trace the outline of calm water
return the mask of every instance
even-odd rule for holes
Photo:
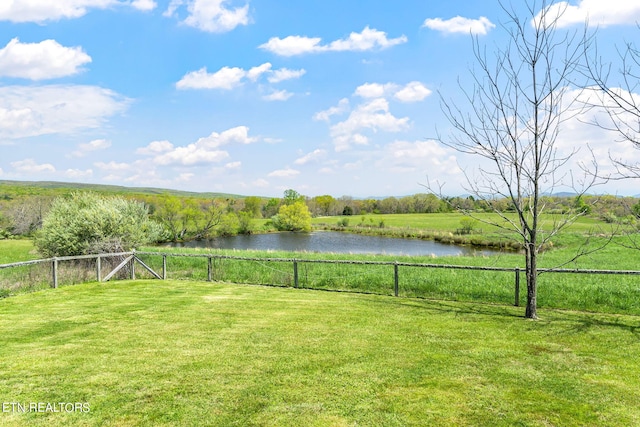
[[[410,239],[370,236],[328,231],[319,231],[310,233],[277,233],[233,236],[216,238],[210,240],[194,241],[183,243],[174,243],[166,246],[185,247],[231,249],[272,250],[318,252],[406,255],[426,255],[445,256],[468,255],[491,255],[499,253],[498,251],[476,249],[468,247],[444,244],[428,240]]]

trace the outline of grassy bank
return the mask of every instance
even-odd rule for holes
[[[0,300],[0,394],[2,402],[86,402],[91,411],[82,413],[0,413],[0,424],[8,426],[239,425],[323,426],[328,425],[407,426],[416,425],[573,426],[592,425],[625,426],[640,424],[640,361],[630,356],[639,352],[637,317],[543,311],[543,321],[525,322],[516,309],[498,306],[439,302],[387,297],[182,281],[140,281],[77,285]]]
[[[472,301],[502,304],[515,304],[515,267],[523,268],[523,257],[515,253],[488,257],[417,257],[381,255],[276,252],[270,251],[235,251],[196,249],[177,249],[161,248],[166,253],[209,255],[225,255],[263,259],[259,261],[227,259],[217,259],[212,262],[214,280],[253,284],[273,284],[294,287],[293,262],[268,262],[267,258],[298,258],[298,286],[304,288],[335,290],[394,295],[394,265],[306,263],[302,260],[336,260],[411,263],[509,268],[511,271],[477,271],[440,268],[399,267],[399,296],[458,301]],[[542,308],[557,308],[586,311],[633,314],[640,315],[640,276],[551,273],[543,273],[539,277],[538,306]],[[603,250],[564,266],[569,268],[634,270],[638,268],[634,252],[613,243]],[[207,258],[169,257],[167,261],[168,279],[207,280]],[[575,247],[550,251],[541,258],[541,267],[556,267],[575,255]],[[162,270],[162,257],[144,255],[143,260],[157,271]],[[526,295],[523,272],[521,282],[520,304],[524,306]],[[591,244],[596,246],[602,242],[595,241]],[[155,251],[159,248],[147,248]]]

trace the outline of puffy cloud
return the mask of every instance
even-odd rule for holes
[[[486,35],[491,29],[495,28],[495,24],[485,17],[481,17],[477,19],[472,19],[456,16],[456,17],[446,20],[439,18],[426,19],[423,24],[423,27],[449,34],[460,33],[467,34]]]
[[[640,19],[640,4],[638,1],[622,0],[610,0],[606,1],[596,0],[579,0],[577,4],[573,5],[565,1],[554,3],[538,13],[532,22],[536,22],[541,18],[543,13],[547,16],[553,19],[559,17],[557,24],[560,28],[577,24],[583,24],[588,21],[588,25],[604,27],[614,25],[635,25]]]
[[[29,158],[21,161],[17,161],[9,163],[15,170],[20,173],[25,173],[29,174],[34,173],[40,173],[45,172],[52,173],[56,171],[55,167],[49,163],[39,164],[33,159]]]
[[[349,111],[349,100],[346,98],[342,98],[339,102],[337,106],[331,107],[329,109],[316,113],[313,117],[314,120],[319,121],[330,121],[330,118],[335,115],[339,115]]]
[[[272,64],[267,62],[259,66],[254,67],[249,70],[246,74],[246,77],[250,80],[254,82],[259,78],[262,74],[267,73],[271,70],[272,66]]]
[[[327,153],[326,150],[318,149],[315,150],[299,158],[294,161],[294,164],[298,165],[302,165],[316,161],[325,157]]]
[[[91,57],[84,52],[81,47],[65,47],[53,40],[47,40],[37,43],[21,43],[18,38],[13,38],[4,48],[0,49],[0,76],[39,80],[57,78],[76,74],[83,70],[80,66],[91,62]]]
[[[88,143],[82,143],[78,145],[78,149],[72,152],[71,155],[73,157],[84,157],[87,153],[95,151],[103,150],[111,147],[111,142],[107,140],[103,139],[96,139],[98,140],[93,140]]]
[[[408,129],[409,125],[409,118],[397,118],[390,113],[388,101],[382,98],[377,98],[358,106],[349,116],[345,121],[337,123],[331,127],[331,135],[333,139],[336,151],[343,151],[349,148],[351,144],[362,145],[368,144],[368,138],[360,132],[364,130],[394,132],[399,132]]]
[[[181,80],[176,83],[176,89],[214,89],[231,90],[241,85],[245,79],[255,82],[263,75],[269,75],[268,80],[271,83],[277,83],[282,81],[300,77],[306,73],[306,70],[290,70],[285,68],[276,70],[272,70],[272,64],[268,62],[252,68],[247,71],[241,68],[235,67],[224,67],[214,73],[209,73],[205,66],[199,70],[187,73]],[[274,98],[264,97],[268,100],[281,100],[286,93],[282,91]]]
[[[222,162],[230,157],[229,152],[218,149],[224,145],[233,144],[249,144],[258,141],[258,138],[248,136],[249,128],[245,126],[239,126],[219,133],[213,131],[209,136],[200,138],[194,143],[183,146],[176,147],[168,141],[154,141],[145,147],[137,149],[135,153],[150,156],[154,164],[164,166],[172,165],[183,166],[189,166],[202,165]]]
[[[182,147],[178,147],[174,150],[160,155],[154,158],[154,162],[159,165],[177,165],[188,166],[201,165],[219,162],[229,157],[228,152],[221,150],[213,150],[193,144]]]
[[[188,73],[182,79],[175,84],[178,89],[221,89],[230,90],[240,85],[241,81],[247,74],[245,70],[236,67],[232,68],[228,67],[224,67],[215,73],[208,73],[205,66],[199,70]]]
[[[291,70],[286,68],[282,68],[284,69],[275,70],[273,74],[267,79],[271,83],[277,83],[282,81],[294,79],[299,78],[305,74],[306,70],[302,69],[298,70]]]
[[[268,42],[261,45],[259,47],[280,56],[293,56],[308,53],[314,53],[334,51],[367,51],[375,49],[383,49],[407,42],[407,38],[403,35],[397,38],[389,39],[385,32],[367,27],[360,33],[352,32],[347,38],[334,41],[326,45],[321,44],[322,39],[318,37],[290,36],[284,38],[272,37]]]
[[[366,83],[356,88],[355,95],[365,98],[380,98],[386,96],[390,92],[394,92],[398,90],[398,85],[391,83],[386,84],[370,83]]]
[[[296,176],[300,174],[300,171],[294,169],[288,168],[284,169],[276,170],[268,174],[268,177],[286,178],[290,178]]]
[[[227,7],[228,0],[172,0],[163,16],[172,17],[178,9],[186,5],[188,15],[182,23],[206,32],[221,33],[230,31],[241,25],[247,25],[249,22],[249,5],[232,9]]]
[[[136,151],[137,154],[148,155],[154,155],[169,151],[173,149],[173,144],[168,141],[164,140],[162,141],[154,141],[149,144],[145,147],[138,148]]]
[[[66,85],[48,85],[46,86],[8,86],[0,87],[0,138],[17,138],[53,134],[70,134],[83,129],[96,128],[102,125],[108,117],[124,111],[131,101],[110,90],[92,86]]]
[[[387,96],[392,96],[396,99],[402,102],[417,102],[422,100],[431,94],[430,90],[420,82],[414,80],[403,87],[394,83],[381,84],[377,83],[366,83],[358,87],[355,92],[355,95],[364,98],[381,98]]]
[[[428,88],[421,83],[416,81],[412,81],[403,88],[397,91],[393,96],[397,99],[402,102],[418,102],[423,100],[427,97],[432,93]]]
[[[152,10],[156,5],[153,0],[133,0],[132,2],[116,0],[32,0],[26,1],[22,0],[5,0],[0,3],[0,21],[4,20],[18,23],[23,22],[29,22],[44,23],[48,21],[56,21],[62,19],[70,19],[82,17],[87,13],[89,9],[104,9],[115,6],[128,6],[136,9],[145,11]]]
[[[294,94],[285,90],[281,90],[279,91],[275,91],[270,94],[263,96],[263,99],[269,101],[284,101],[288,100]]]
[[[136,0],[132,1],[131,6],[136,9],[143,11],[150,11],[156,8],[157,7],[157,3],[153,0]]]
[[[238,126],[219,133],[213,132],[207,137],[201,138],[195,143],[210,147],[218,147],[233,143],[244,144],[244,145],[253,143],[258,141],[258,137],[249,137],[249,128],[245,126]]]

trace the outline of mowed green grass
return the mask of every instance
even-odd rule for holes
[[[506,306],[434,301],[392,297],[203,282],[139,280],[63,287],[0,300],[0,402],[88,402],[89,413],[0,413],[2,426],[132,426],[136,425],[171,426],[412,426],[435,425],[548,426],[625,426],[640,425],[640,317],[543,310],[539,322],[524,321],[519,310]]]

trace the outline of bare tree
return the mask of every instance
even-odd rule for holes
[[[582,212],[576,211],[568,215],[542,217],[546,207],[544,195],[570,186],[580,197],[594,184],[594,178],[589,176],[579,179],[573,174],[569,163],[577,150],[562,154],[558,146],[559,135],[566,121],[577,115],[575,97],[576,86],[572,80],[576,76],[582,55],[590,41],[586,33],[558,30],[558,21],[564,12],[562,8],[550,7],[552,2],[531,0],[526,5],[526,13],[522,17],[513,9],[501,5],[508,19],[501,27],[507,32],[509,41],[506,46],[497,46],[492,56],[487,55],[486,48],[482,48],[477,37],[473,38],[474,54],[479,70],[472,72],[470,89],[459,83],[465,100],[463,108],[459,102],[446,99],[440,94],[441,106],[453,129],[447,137],[438,136],[440,142],[460,152],[479,157],[477,173],[466,172],[467,190],[498,214],[499,220],[480,219],[517,235],[525,254],[527,293],[526,318],[537,319],[537,268],[538,256],[544,245],[564,227],[571,223]],[[509,200],[509,210],[515,211],[515,215],[508,214],[499,199]]]

